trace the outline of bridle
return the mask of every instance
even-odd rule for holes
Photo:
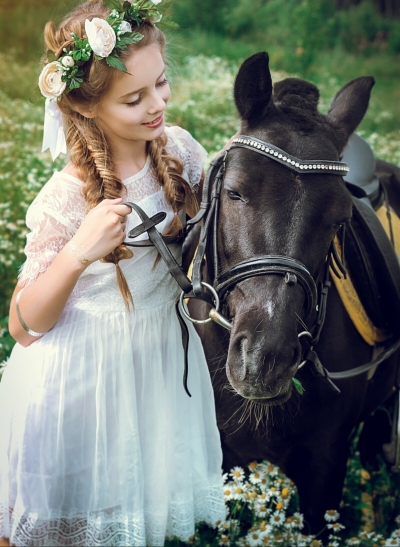
[[[325,319],[327,296],[330,285],[330,269],[339,277],[346,274],[343,257],[339,257],[332,240],[325,264],[325,269],[319,292],[315,280],[304,264],[292,257],[276,255],[262,255],[241,262],[220,273],[217,240],[219,207],[227,156],[234,148],[243,148],[253,151],[279,163],[297,174],[325,174],[342,176],[349,171],[348,164],[337,161],[313,160],[302,160],[291,155],[271,144],[253,137],[241,135],[233,140],[229,148],[218,155],[211,163],[204,182],[200,207],[196,216],[188,221],[188,230],[192,229],[197,223],[202,222],[198,247],[194,258],[191,280],[185,273],[176,261],[163,237],[155,227],[166,215],[160,213],[149,218],[137,204],[126,202],[141,217],[142,223],[129,233],[129,237],[135,237],[147,230],[151,244],[155,246],[182,290],[181,295],[176,307],[181,326],[185,352],[185,363],[184,384],[186,391],[190,395],[187,386],[187,344],[188,338],[187,327],[182,318],[181,314],[194,323],[205,323],[213,320],[230,332],[232,326],[228,318],[224,317],[219,310],[227,294],[237,283],[254,276],[275,275],[282,276],[288,285],[300,284],[305,294],[305,319],[315,310],[316,318],[313,327],[297,334],[303,347],[303,359],[299,368],[309,361],[313,364],[317,372],[324,376],[335,391],[341,392],[330,378],[336,379],[348,377],[365,372],[381,362],[398,348],[389,348],[390,353],[355,369],[341,373],[329,373],[321,364],[313,347],[318,341]],[[191,298],[200,299],[208,303],[211,308],[207,319],[199,320],[191,317],[184,301]],[[203,281],[202,276],[204,260],[209,249],[210,238],[212,251],[212,267],[215,273],[212,285]],[[141,246],[141,243],[123,242],[131,246]]]

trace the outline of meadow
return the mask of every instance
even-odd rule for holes
[[[366,42],[336,43],[323,47],[310,34],[310,19],[315,10],[303,15],[304,23],[298,34],[302,41],[284,43],[279,36],[288,36],[276,17],[276,27],[263,32],[259,25],[246,35],[240,28],[231,29],[236,20],[245,21],[250,9],[240,17],[236,12],[222,34],[216,29],[184,25],[181,32],[169,34],[170,50],[168,62],[172,96],[168,111],[168,123],[184,126],[200,141],[212,157],[238,129],[239,122],[232,100],[232,85],[240,62],[256,51],[269,51],[274,82],[290,75],[303,77],[318,85],[321,95],[320,110],[327,113],[331,100],[342,85],[352,78],[363,75],[373,75],[376,79],[369,110],[358,131],[371,145],[377,157],[400,165],[400,53],[370,39]],[[2,0],[0,12],[0,203],[0,363],[4,366],[14,343],[7,330],[8,306],[24,256],[23,252],[26,236],[25,215],[29,204],[54,171],[62,168],[65,160],[61,157],[53,163],[48,152],[41,153],[41,141],[44,103],[37,89],[37,77],[40,70],[39,60],[42,53],[41,33],[45,21],[51,16],[57,17],[71,2],[50,0],[24,0],[18,3]],[[245,470],[235,469],[226,478],[225,494],[230,518],[215,528],[199,527],[191,545],[247,545],[320,546],[318,538],[301,535],[302,516],[298,513],[298,502],[294,485],[275,468],[267,463]],[[371,467],[362,466],[357,447],[359,431],[355,433],[340,518],[333,513],[327,515],[327,525],[331,532],[331,546],[361,545],[367,547],[382,545],[400,545],[400,533],[396,519],[400,511],[400,477],[392,474],[379,455]],[[177,15],[188,6],[181,0],[177,0]],[[312,28],[316,29],[321,21],[312,20]],[[311,6],[315,0],[299,3]],[[244,6],[246,1],[242,0],[236,6]],[[307,35],[311,40],[308,52]]]

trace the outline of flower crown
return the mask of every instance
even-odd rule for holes
[[[73,45],[63,49],[62,55],[56,60],[45,65],[39,77],[39,88],[42,95],[48,99],[55,101],[65,92],[79,88],[83,81],[84,73],[82,66],[89,61],[92,56],[97,59],[104,59],[109,66],[127,73],[126,65],[118,58],[128,46],[141,40],[144,35],[132,31],[132,25],[139,26],[143,21],[148,21],[154,24],[161,21],[162,15],[157,7],[163,0],[139,0],[135,2],[126,0],[103,0],[104,5],[112,10],[107,19],[95,18],[91,20],[86,19],[85,24],[86,38],[81,38],[72,32]],[[173,22],[168,24],[173,27]]]

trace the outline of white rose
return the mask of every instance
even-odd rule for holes
[[[63,82],[62,79],[63,72],[60,63],[56,61],[47,64],[43,69],[39,77],[38,85],[43,96],[49,99],[53,99],[59,97],[64,91],[66,87],[66,82]]]
[[[68,55],[61,58],[61,63],[64,67],[68,67],[69,68],[74,66],[75,64],[75,62],[72,56],[71,56]]]
[[[119,33],[123,34],[125,33],[132,32],[132,28],[130,24],[126,21],[122,21],[120,25],[119,26],[119,30],[118,28]]]
[[[116,37],[114,31],[106,20],[99,18],[93,18],[90,22],[88,18],[85,22],[85,29],[88,41],[91,48],[95,54],[103,58],[108,57],[113,50],[116,44]]]

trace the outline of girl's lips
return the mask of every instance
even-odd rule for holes
[[[151,122],[149,123],[143,123],[142,125],[146,127],[153,128],[158,127],[163,121],[163,114],[160,115],[160,116]]]

